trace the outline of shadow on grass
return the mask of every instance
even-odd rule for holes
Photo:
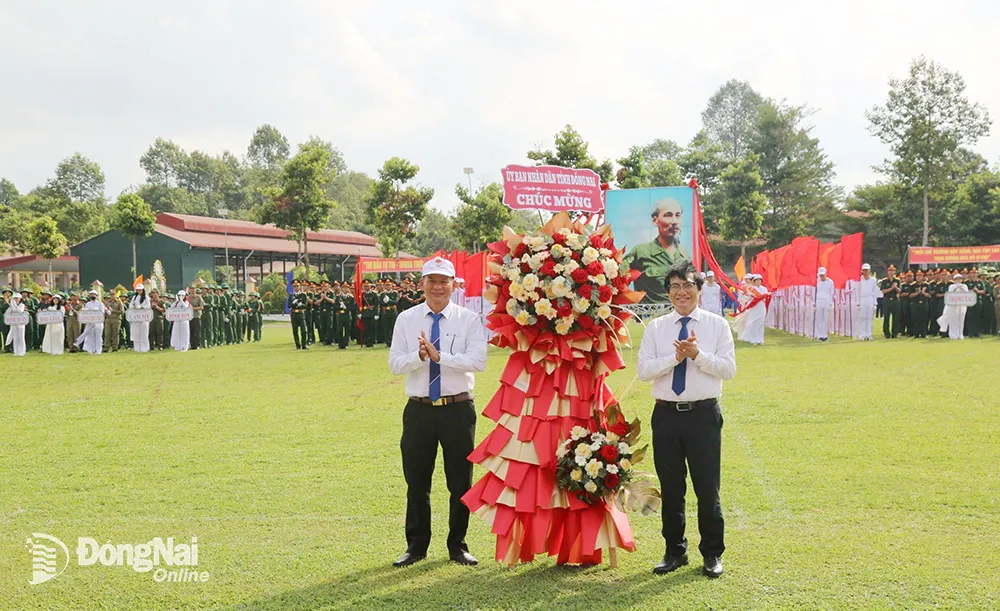
[[[556,566],[545,560],[511,569],[487,562],[475,568],[458,567],[442,559],[428,561],[403,569],[396,569],[388,565],[351,573],[323,583],[234,606],[235,609],[258,611],[276,609],[323,608],[334,609],[458,609],[501,608],[578,609],[593,608],[594,602],[616,600],[624,604],[637,603],[693,581],[704,581],[700,566],[691,566],[666,576],[656,576],[647,570],[618,577],[618,570],[604,566],[587,568]]]

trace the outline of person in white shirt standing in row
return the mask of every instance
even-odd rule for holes
[[[397,567],[409,566],[426,558],[431,535],[431,485],[439,442],[443,450],[444,466],[450,500],[449,530],[447,544],[450,560],[462,565],[476,565],[479,561],[469,553],[465,540],[471,511],[460,499],[471,488],[473,468],[467,457],[474,450],[477,415],[472,394],[475,383],[474,373],[486,369],[487,343],[479,315],[453,302],[452,297],[456,286],[454,265],[446,259],[437,257],[424,263],[421,281],[426,302],[401,312],[395,322],[389,356],[389,367],[392,375],[406,375],[405,387],[408,399],[402,415],[403,427],[401,443],[403,473],[407,486],[407,506],[405,524],[407,551],[392,564]]]
[[[814,338],[825,343],[828,339],[829,324],[833,306],[834,286],[833,281],[826,276],[827,271],[825,267],[818,267],[818,279],[816,287],[815,300],[814,333]]]
[[[722,415],[718,400],[722,393],[722,381],[734,379],[736,372],[735,347],[729,325],[723,318],[698,307],[704,282],[687,261],[667,271],[665,286],[674,309],[670,314],[654,319],[647,327],[641,343],[638,357],[637,374],[640,379],[652,383],[652,395],[656,401],[651,420],[653,451],[656,471],[661,485],[662,509],[662,534],[666,542],[666,552],[662,562],[653,569],[654,574],[666,574],[688,564],[685,531],[685,507],[686,475],[689,468],[698,504],[698,521],[701,538],[699,550],[704,560],[703,573],[712,579],[724,573],[720,557],[724,551],[724,521],[719,497]]]
[[[700,302],[700,307],[705,310],[723,317],[722,304],[722,294],[721,287],[716,281],[714,271],[709,271],[705,273],[705,282],[702,288]]]
[[[859,283],[859,332],[858,339],[864,341],[873,341],[873,324],[877,301],[881,294],[877,279],[871,274],[871,265],[865,262],[862,266],[862,277]]]

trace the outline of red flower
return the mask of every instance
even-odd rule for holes
[[[524,274],[528,274],[533,272],[531,271],[533,271],[528,263],[522,262],[520,266],[521,272]]]
[[[566,241],[566,236],[559,233],[557,233],[551,236],[555,244],[565,245]]]
[[[513,255],[512,255],[514,259],[518,259],[528,252],[528,247],[524,243],[520,243],[515,246],[513,251]]]
[[[571,277],[574,282],[579,285],[586,283],[589,277],[588,271],[583,268],[578,268],[571,273]]]
[[[590,238],[590,245],[595,248],[599,249],[604,247],[604,240],[600,235],[594,234]]]
[[[570,303],[564,300],[559,300],[556,304],[556,312],[559,317],[566,317],[572,315],[572,307]]]
[[[500,293],[502,297],[508,300],[511,298],[510,287],[510,283],[504,283],[500,288]]]
[[[579,252],[575,251],[571,251],[571,256],[572,260],[579,262],[581,258],[581,254]]]
[[[549,323],[548,319],[543,316],[539,316],[534,326],[535,330],[542,331],[546,329]]]
[[[594,261],[589,264],[586,268],[590,275],[596,276],[604,273],[604,268],[602,264],[598,261]]]
[[[606,444],[601,447],[600,452],[601,457],[606,461],[613,462],[617,459],[619,454],[618,449],[616,445]]]
[[[587,283],[579,286],[576,289],[577,294],[581,297],[589,300],[592,297],[593,285]]]
[[[620,292],[625,290],[627,288],[628,280],[624,275],[620,275],[613,279],[612,283]]]
[[[605,303],[610,301],[613,295],[613,291],[611,287],[607,285],[603,285],[598,287],[598,297],[600,301]]]
[[[620,482],[620,477],[616,474],[610,474],[610,473],[605,476],[604,481],[605,486],[613,490],[617,487]]]
[[[555,270],[555,261],[549,257],[542,265],[539,270],[539,273],[546,276],[553,277],[556,275]]]
[[[585,330],[589,330],[593,328],[595,324],[594,319],[588,315],[584,315],[578,316],[577,321],[581,328]]]
[[[614,433],[620,438],[627,436],[628,429],[627,425],[624,421],[620,421],[609,428],[608,431]]]

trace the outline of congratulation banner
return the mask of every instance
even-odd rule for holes
[[[503,203],[512,209],[538,209],[556,212],[574,210],[586,213],[596,213],[604,210],[604,203],[599,175],[591,169],[576,169],[553,166],[529,166],[509,165],[502,170],[504,192]]]
[[[369,273],[419,272],[421,272],[425,259],[421,258],[415,259],[366,258],[359,258],[358,266],[362,274]]]
[[[989,245],[985,246],[945,247],[921,247],[913,246],[909,247],[909,261],[910,265],[921,264],[946,264],[967,263],[1000,262],[1000,245]]]

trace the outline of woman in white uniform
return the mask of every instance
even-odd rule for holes
[[[84,325],[84,329],[82,333],[75,341],[75,345],[82,346],[83,350],[91,354],[101,354],[103,346],[103,335],[104,325],[102,321],[101,323],[91,323]],[[84,305],[83,310],[92,311],[98,311],[103,314],[107,314],[108,310],[98,298],[99,294],[96,290],[90,290],[88,294],[88,302]]]
[[[25,335],[25,325],[14,325],[9,327],[9,330],[6,341],[6,345],[12,346],[14,356],[24,356],[26,352]],[[13,293],[8,311],[19,313],[24,313],[26,309],[22,302],[22,295],[19,293]]]
[[[171,338],[171,347],[176,350],[181,351],[187,351],[189,348],[190,326],[189,321],[175,321],[172,323]],[[188,308],[189,307],[186,297],[186,291],[180,290],[177,294],[175,302],[171,304],[171,308]]]
[[[55,355],[60,355],[64,353],[65,333],[64,322],[46,325],[45,334],[42,346],[42,352]],[[57,294],[53,296],[51,304],[43,309],[46,311],[57,311],[61,310],[65,313],[65,305],[61,294]]]
[[[150,322],[130,322],[130,337],[133,343],[134,352],[150,352],[149,331]],[[132,310],[151,310],[151,300],[146,294],[143,283],[137,283],[134,287],[136,294],[130,299],[129,308]]]
[[[964,339],[964,324],[967,307],[955,305],[945,305],[942,315],[938,319],[938,323],[942,332],[947,331],[950,339],[955,340]],[[961,274],[955,274],[953,277],[953,282],[949,287],[948,292],[969,292],[968,286],[963,283]]]
[[[756,345],[762,345],[764,341],[765,323],[767,310],[765,302],[761,301],[740,316],[745,317],[738,334],[738,339]],[[766,295],[768,291],[762,284],[762,278],[753,273],[750,283],[747,287],[747,303],[760,296]]]

